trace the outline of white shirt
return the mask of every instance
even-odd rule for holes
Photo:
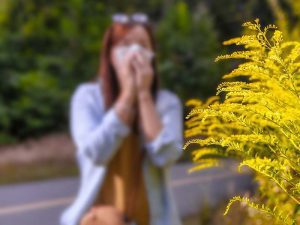
[[[106,166],[126,136],[131,132],[129,127],[121,121],[113,108],[105,111],[102,93],[98,82],[80,84],[72,95],[70,110],[70,125],[72,138],[77,148],[76,156],[80,172],[80,187],[76,199],[63,213],[60,220],[60,225],[78,225],[82,217],[90,208],[95,200],[105,176]],[[181,225],[170,186],[169,177],[169,168],[180,156],[182,152],[182,106],[180,101],[177,96],[169,91],[164,90],[160,90],[157,95],[156,108],[160,116],[163,127],[161,131],[153,141],[148,143],[143,143],[147,152],[143,165],[143,172],[149,205],[150,213],[150,225]]]

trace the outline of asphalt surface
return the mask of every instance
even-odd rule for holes
[[[58,225],[58,220],[61,213],[72,201],[77,192],[79,181],[75,176],[70,178],[56,179],[51,180],[11,185],[0,186],[0,225]],[[231,197],[238,194],[242,194],[253,188],[253,184],[249,175],[245,174],[239,174],[232,171],[232,165],[225,168],[210,169],[205,171],[188,174],[187,171],[191,166],[190,164],[180,164],[172,167],[171,177],[174,194],[179,211],[182,217],[198,214],[202,207],[208,204],[213,206],[223,201],[227,200]]]

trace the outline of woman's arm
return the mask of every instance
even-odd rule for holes
[[[168,166],[172,164],[181,156],[182,152],[182,144],[183,140],[182,133],[182,108],[180,100],[176,96],[166,92],[160,97],[159,102],[160,112],[158,112],[152,99],[140,99],[140,109],[143,128],[146,140],[146,144],[145,146],[150,157],[152,161],[156,166],[163,167]]]
[[[182,152],[182,110],[180,100],[174,95],[166,94],[157,100],[162,101],[160,105],[163,109],[159,112],[150,93],[151,85],[153,81],[154,72],[150,62],[143,54],[137,53],[133,59],[133,64],[135,71],[135,76],[137,87],[137,92],[140,120],[144,136],[146,140],[146,147],[152,161],[157,166],[162,167],[167,166],[175,162],[180,156]]]
[[[71,121],[70,121],[72,137],[78,149],[78,153],[86,155],[96,164],[106,164],[111,159],[124,137],[126,137],[130,131],[129,127],[126,123],[126,114],[124,110],[125,119],[120,118],[117,111],[122,110],[122,106],[117,109],[113,107],[106,112],[102,108],[103,115],[100,119],[96,112],[95,107],[101,107],[99,102],[95,101],[90,93],[89,87],[82,85],[75,92],[71,101]]]
[[[145,91],[143,92],[139,92],[138,99],[138,104],[140,115],[139,113],[140,118],[139,120],[141,123],[143,130],[144,135],[147,142],[150,142],[154,140],[160,132],[163,126],[159,115],[156,109],[154,101],[152,96],[150,92],[149,91]]]

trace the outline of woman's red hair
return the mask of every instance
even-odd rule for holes
[[[138,25],[143,27],[149,36],[154,53],[156,48],[155,44],[154,37],[151,27],[147,24],[143,24],[129,23],[127,24],[113,23],[107,30],[104,35],[101,55],[100,60],[99,74],[101,81],[101,88],[103,93],[105,105],[107,111],[115,102],[119,94],[119,86],[115,70],[111,61],[111,51],[114,45],[115,45],[124,38],[124,37],[133,27]],[[154,77],[153,82],[151,88],[152,95],[155,101],[156,95],[158,88],[158,77],[155,58],[152,63],[154,73]]]

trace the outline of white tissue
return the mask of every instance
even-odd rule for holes
[[[117,47],[116,51],[116,55],[117,59],[119,62],[123,60],[126,54],[128,54],[130,52],[136,52],[140,51],[143,54],[150,60],[154,57],[154,53],[145,48],[138,44],[135,43],[127,46],[123,46]]]

